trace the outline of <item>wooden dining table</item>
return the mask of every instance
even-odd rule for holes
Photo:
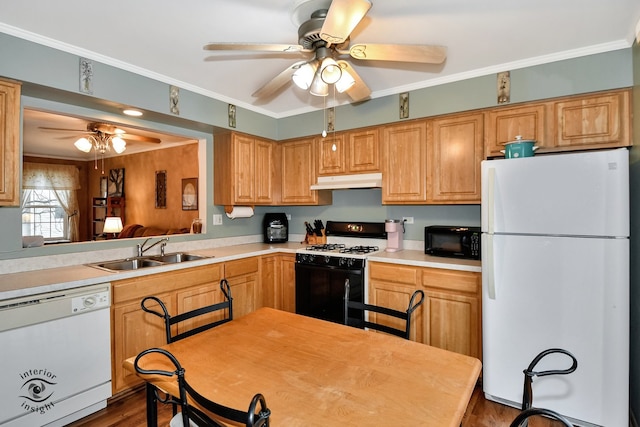
[[[271,425],[277,427],[319,426],[408,426],[459,427],[480,372],[481,364],[478,359],[389,335],[355,328],[270,308],[261,309],[212,329],[162,347],[174,355],[185,370],[185,379],[197,390],[209,399],[245,411],[255,393],[263,393],[271,413]],[[157,357],[157,353],[142,358],[139,363],[143,369],[175,370],[165,357]],[[177,393],[176,379],[142,376],[147,381],[171,394]],[[133,356],[124,362],[124,368],[135,373]]]

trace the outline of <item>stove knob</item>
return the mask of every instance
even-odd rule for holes
[[[329,264],[331,260],[331,257],[329,256],[325,256],[324,259],[325,264]]]
[[[352,267],[354,263],[355,262],[353,258],[348,258],[347,262],[347,266],[350,267]]]
[[[344,258],[342,257],[340,258],[338,263],[340,267],[344,266],[346,263],[347,262],[347,258]]]

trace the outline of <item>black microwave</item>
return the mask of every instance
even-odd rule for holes
[[[481,256],[481,231],[480,227],[440,226],[427,226],[425,229],[425,254],[436,256],[457,258],[479,260]]]

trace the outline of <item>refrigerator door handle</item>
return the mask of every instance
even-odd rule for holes
[[[493,239],[493,235],[489,234],[485,234],[485,238],[482,243],[483,257],[486,261],[483,264],[483,277],[485,277],[487,290],[489,299],[496,300],[496,290],[494,272],[494,262]]]
[[[486,204],[487,208],[487,231],[491,236],[494,232],[494,224],[495,202],[495,175],[496,171],[495,168],[488,168],[487,173],[488,182],[487,187],[487,200]]]

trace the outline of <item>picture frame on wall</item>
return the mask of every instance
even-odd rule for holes
[[[108,181],[106,176],[104,176],[100,178],[100,188],[99,192],[100,196],[98,197],[106,198],[108,193]]]
[[[124,197],[124,168],[120,168],[118,169],[112,169],[109,171],[108,182],[108,197]]]
[[[155,208],[160,209],[164,209],[167,207],[166,202],[167,197],[166,194],[166,170],[156,171],[155,186]]]
[[[186,178],[182,180],[182,210],[198,210],[198,178]]]

